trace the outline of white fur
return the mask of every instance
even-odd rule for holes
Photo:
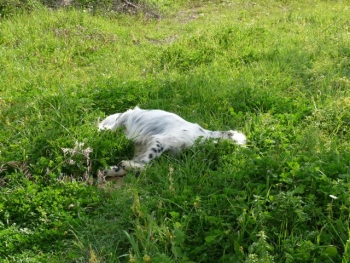
[[[203,141],[209,138],[231,140],[240,145],[246,144],[246,136],[243,134],[234,130],[224,131],[210,131],[203,128],[197,124],[189,122],[183,119],[176,114],[160,110],[144,110],[136,107],[123,113],[118,113],[109,116],[98,125],[100,131],[108,129],[114,131],[120,127],[125,127],[125,133],[128,138],[135,142],[135,154],[132,160],[121,161],[117,166],[114,166],[109,170],[104,171],[106,176],[124,176],[127,170],[136,169],[140,170],[144,168],[147,163],[159,156],[165,151],[170,151],[176,153],[180,152],[184,148],[191,147],[198,138],[203,138]]]

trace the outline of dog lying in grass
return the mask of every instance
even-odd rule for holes
[[[146,164],[161,155],[164,151],[169,151],[173,153],[178,153],[185,148],[191,147],[195,141],[201,138],[201,142],[211,138],[216,139],[230,140],[240,145],[246,144],[246,135],[234,130],[224,131],[211,131],[203,128],[197,124],[186,121],[176,114],[160,110],[144,110],[136,107],[123,113],[117,113],[109,116],[98,125],[99,130],[115,130],[121,127],[125,127],[125,133],[127,138],[132,140],[135,144],[135,153],[132,160],[123,160],[117,165],[108,170],[103,171],[106,177],[120,177],[125,175],[127,170],[140,170],[144,169]]]

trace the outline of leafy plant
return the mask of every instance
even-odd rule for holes
[[[306,1],[241,1],[130,1],[145,11],[135,16],[112,12],[113,3],[128,4],[124,2],[76,2],[82,9],[66,8],[48,9],[38,2],[1,2],[0,46],[0,124],[0,257],[3,262],[285,262],[349,262],[349,255],[349,114],[349,9],[344,2],[330,1],[316,2]],[[159,108],[173,112],[208,129],[237,129],[248,135],[248,147],[239,147],[229,142],[207,142],[182,152],[179,156],[164,154],[138,175],[130,172],[123,180],[105,181],[102,171],[105,167],[133,157],[133,145],[121,132],[97,132],[97,120],[115,112],[122,112],[137,105],[144,108]],[[161,16],[152,15],[154,10],[161,10]]]

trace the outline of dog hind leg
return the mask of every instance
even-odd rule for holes
[[[106,177],[120,177],[125,176],[127,171],[133,170],[140,171],[144,169],[147,163],[160,156],[164,152],[165,148],[163,142],[162,144],[160,140],[154,139],[145,147],[139,144],[135,145],[135,157],[131,160],[124,160],[120,162],[117,166],[113,166],[108,170],[103,171]]]

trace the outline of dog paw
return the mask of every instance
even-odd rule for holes
[[[104,176],[109,177],[122,177],[126,175],[126,171],[123,165],[118,164],[117,166],[113,166],[109,169],[105,169],[103,173],[104,173]]]

